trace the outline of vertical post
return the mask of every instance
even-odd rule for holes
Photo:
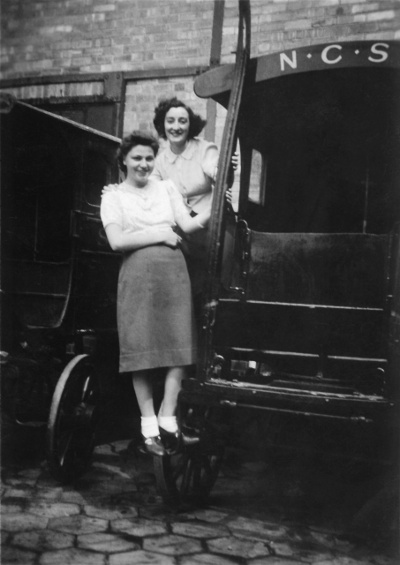
[[[239,24],[235,66],[223,136],[222,140],[217,173],[209,231],[210,242],[209,248],[208,271],[204,287],[203,306],[203,320],[200,338],[201,354],[198,366],[198,374],[200,379],[204,380],[212,368],[213,359],[212,336],[216,313],[220,283],[219,274],[222,256],[224,227],[225,194],[236,133],[236,129],[247,63],[250,55],[250,0],[239,0]]]
[[[224,10],[225,6],[225,0],[214,0],[213,22],[211,43],[210,58],[210,68],[220,65],[222,43]],[[204,133],[206,139],[210,141],[214,141],[216,132],[216,116],[217,118],[216,102],[210,98],[207,101],[207,108],[206,112],[207,118],[207,122]]]
[[[214,4],[213,23],[211,44],[210,59],[210,67],[218,66],[220,63],[222,43],[223,22],[224,14],[225,0],[214,0]]]

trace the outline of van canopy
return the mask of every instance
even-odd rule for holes
[[[363,223],[367,222],[367,232],[385,233],[398,216],[400,168],[398,156],[400,152],[400,136],[398,125],[400,114],[400,42],[354,42],[309,46],[251,59],[248,65],[239,114],[237,131],[242,154],[247,150],[257,150],[268,163],[264,189],[268,195],[268,208],[265,229],[269,231],[328,231],[332,232],[361,231]],[[201,97],[211,97],[227,108],[233,75],[233,65],[226,65],[211,70],[198,77],[194,86],[196,94]],[[336,216],[332,222],[325,222],[328,206],[330,216]],[[339,213],[345,216],[348,207],[348,217],[340,220]],[[349,206],[344,205],[347,198],[350,202]],[[367,209],[368,218],[363,217]]]

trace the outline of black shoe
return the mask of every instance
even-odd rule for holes
[[[175,432],[169,432],[161,427],[159,427],[162,443],[166,450],[167,454],[172,455],[178,452],[180,445],[180,435],[179,431]]]
[[[164,447],[160,436],[156,436],[147,438],[142,435],[142,443],[139,447],[139,450],[143,453],[162,457],[166,455],[166,450]]]

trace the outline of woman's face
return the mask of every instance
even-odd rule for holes
[[[172,107],[166,114],[164,124],[165,131],[167,139],[171,145],[181,146],[186,143],[188,136],[190,124],[189,115],[186,109],[182,107]]]
[[[135,187],[143,187],[147,184],[148,179],[154,168],[155,155],[153,150],[151,147],[142,145],[136,145],[128,152],[123,161],[127,169],[127,178]]]

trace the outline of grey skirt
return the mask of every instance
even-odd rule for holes
[[[117,312],[117,317],[120,352],[120,373],[162,367],[170,367],[190,365],[196,362],[196,333],[190,282],[184,257],[180,249],[173,249],[164,245],[154,245],[124,255],[119,274]]]

